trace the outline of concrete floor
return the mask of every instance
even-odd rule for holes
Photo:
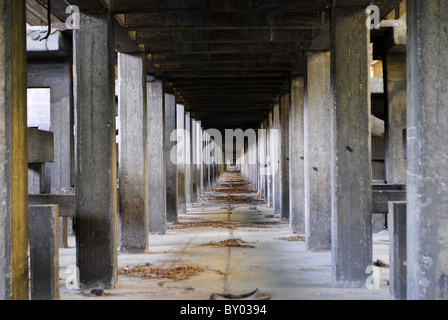
[[[289,224],[281,223],[279,219],[270,217],[274,211],[256,199],[256,195],[239,195],[252,197],[255,202],[230,204],[203,197],[200,202],[188,207],[186,215],[180,216],[178,224],[169,226],[165,236],[153,235],[149,237],[150,249],[146,254],[118,254],[118,268],[149,264],[154,267],[170,268],[188,265],[202,268],[202,272],[181,281],[165,279],[144,279],[127,275],[119,275],[117,287],[106,291],[107,296],[93,297],[79,290],[68,290],[65,284],[67,266],[75,264],[75,248],[60,249],[60,281],[61,299],[73,300],[96,299],[145,300],[206,300],[214,293],[225,293],[240,294],[250,292],[258,288],[260,292],[275,300],[351,300],[382,300],[389,299],[389,268],[381,268],[380,289],[341,289],[332,287],[331,262],[331,252],[307,252],[304,241],[287,241],[279,238],[297,236],[290,233]],[[378,259],[388,263],[388,235],[387,230],[374,234],[374,262]],[[254,248],[236,247],[203,246],[212,241],[228,240],[232,238],[240,238]],[[74,238],[70,237],[70,245],[74,247]],[[217,193],[205,194],[214,197]]]

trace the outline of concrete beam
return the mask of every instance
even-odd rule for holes
[[[448,215],[448,203],[445,196],[448,191],[447,171],[448,167],[448,96],[448,61],[447,57],[448,47],[448,21],[445,14],[448,10],[448,2],[443,0],[415,0],[407,2],[407,25],[408,29],[407,50],[407,172],[407,201],[408,219],[407,223],[408,299],[439,299],[444,300],[448,299]]]
[[[119,151],[119,180],[121,231],[121,249],[126,252],[139,253],[144,253],[148,248],[148,177],[147,127],[147,109],[146,86],[145,59],[144,54],[134,54],[118,53],[119,100],[120,136]]]
[[[366,273],[366,268],[372,264],[372,237],[371,162],[370,105],[368,48],[370,33],[365,24],[366,18],[365,7],[338,7],[333,9],[332,13],[331,44],[331,82],[333,98],[332,117],[332,192],[331,196],[332,206],[332,240],[333,274],[334,284],[338,287],[365,287]]]
[[[93,15],[81,13],[80,17],[82,28],[74,33],[75,92],[76,96],[77,126],[77,173],[76,196],[76,242],[77,264],[80,274],[80,287],[90,288],[97,287],[114,288],[117,278],[117,162],[115,116],[115,66],[112,17],[108,13]]]
[[[25,0],[5,0],[0,3],[0,300],[27,300],[29,296],[28,265],[28,209],[27,196],[28,192],[27,173],[28,152],[27,141],[27,128],[26,59]]]

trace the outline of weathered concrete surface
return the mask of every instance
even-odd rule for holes
[[[59,300],[59,216],[58,205],[34,205],[29,207],[30,266],[30,296],[31,300]]]
[[[178,214],[186,214],[186,193],[187,189],[186,184],[186,158],[187,154],[186,149],[186,137],[179,137],[177,141],[178,149],[177,153],[179,162],[177,166],[177,173],[178,185],[177,183],[178,191]],[[176,109],[176,123],[176,129],[186,130],[185,109],[184,105],[177,104]],[[180,146],[181,150],[178,150]]]
[[[305,233],[305,212],[304,189],[304,119],[305,79],[301,76],[292,77],[291,86],[291,97],[290,122],[290,181],[290,225],[293,233]]]
[[[305,149],[305,196],[306,238],[307,248],[312,251],[331,250],[331,163],[328,159],[331,159],[331,102],[330,79],[330,52],[319,52],[309,53],[307,57],[307,98],[304,115]]]
[[[281,140],[280,117],[280,103],[274,104],[272,119],[273,122],[272,127],[273,129],[277,130],[277,135],[271,135],[272,146],[271,153],[272,157],[273,169],[273,204],[274,210],[277,214],[281,214],[281,171],[282,169],[280,160],[282,156]]]
[[[448,61],[447,57],[448,47],[448,20],[445,15],[448,10],[448,2],[442,0],[408,1],[407,14],[408,35],[407,42],[407,142],[407,186],[408,219],[407,223],[408,259],[408,299],[448,299],[448,214],[448,203],[445,198],[448,191],[447,171],[448,167],[448,93],[446,89],[448,85]]]
[[[54,133],[46,131],[39,130],[36,128],[27,128],[28,140],[28,163],[45,163],[54,161]]]
[[[366,268],[372,264],[372,249],[371,158],[370,127],[369,123],[370,113],[369,68],[369,59],[368,48],[370,34],[365,24],[366,18],[365,7],[337,7],[332,10],[331,46],[331,81],[333,98],[332,121],[332,234],[333,269],[334,282],[336,286],[345,287],[364,287],[366,278]]]
[[[26,57],[25,0],[7,0],[0,3],[0,300],[10,299],[27,300],[29,296],[28,267],[27,251],[28,247],[28,208],[27,199],[28,187],[27,180],[28,176],[27,169],[27,130]]]
[[[284,221],[290,221],[290,204],[289,200],[290,194],[289,189],[290,169],[289,171],[290,161],[290,157],[289,148],[290,144],[289,139],[290,139],[289,120],[291,102],[290,91],[283,91],[281,95],[280,102],[280,141],[281,155],[279,159],[280,161],[280,183],[281,219]]]
[[[392,300],[406,300],[407,296],[407,244],[406,237],[407,229],[406,224],[407,218],[406,201],[400,202],[389,202],[388,225],[389,232],[390,250],[390,295]]]
[[[406,129],[406,64],[406,53],[390,53],[387,54],[386,63],[387,102],[386,140],[386,180],[388,184],[406,184],[406,162],[403,145],[403,130]]]
[[[120,134],[119,153],[119,191],[121,230],[120,246],[123,251],[144,253],[148,246],[148,156],[146,138],[147,140],[147,108],[146,85],[145,58],[144,54],[132,54],[118,53],[119,103]]]
[[[171,141],[171,135],[176,128],[176,104],[174,95],[165,93],[164,96],[165,136],[165,155],[166,177],[166,221],[170,223],[177,222],[178,216],[178,186],[177,165],[171,160],[170,155],[172,151],[177,148],[175,140]],[[176,154],[177,150],[172,152]]]
[[[82,29],[74,31],[75,93],[77,120],[77,170],[76,193],[76,229],[77,265],[79,269],[81,286],[88,288],[97,287],[111,288],[115,285],[117,273],[117,163],[115,117],[115,67],[112,17],[107,14],[90,15],[80,14]]]

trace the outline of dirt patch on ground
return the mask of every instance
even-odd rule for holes
[[[199,267],[197,267],[186,265],[170,268],[160,268],[151,266],[151,264],[142,265],[133,267],[126,267],[118,270],[119,275],[125,275],[133,277],[139,277],[143,279],[170,279],[178,281],[187,279],[192,276],[204,271]]]
[[[299,236],[295,236],[283,237],[279,238],[280,240],[287,241],[304,241],[306,240],[305,236],[301,235],[297,235]]]
[[[254,248],[254,246],[247,244],[248,243],[244,241],[239,238],[232,238],[230,239],[225,240],[218,242],[214,242],[214,241],[201,245],[204,246],[210,246],[229,247],[239,247],[250,248]]]

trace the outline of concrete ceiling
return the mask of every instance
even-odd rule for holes
[[[282,90],[288,90],[290,74],[304,74],[307,50],[329,50],[330,17],[332,5],[369,5],[371,1],[342,0],[338,1],[324,0],[173,0],[106,0],[102,1],[84,0],[52,0],[53,13],[63,16],[68,3],[78,5],[81,11],[106,9],[114,14],[117,22],[116,39],[118,52],[144,51],[148,59],[148,71],[164,78],[167,90],[176,93],[192,116],[202,121],[203,128],[256,128],[265,117]],[[393,0],[387,1],[379,0],[378,4],[390,11],[401,1]]]

